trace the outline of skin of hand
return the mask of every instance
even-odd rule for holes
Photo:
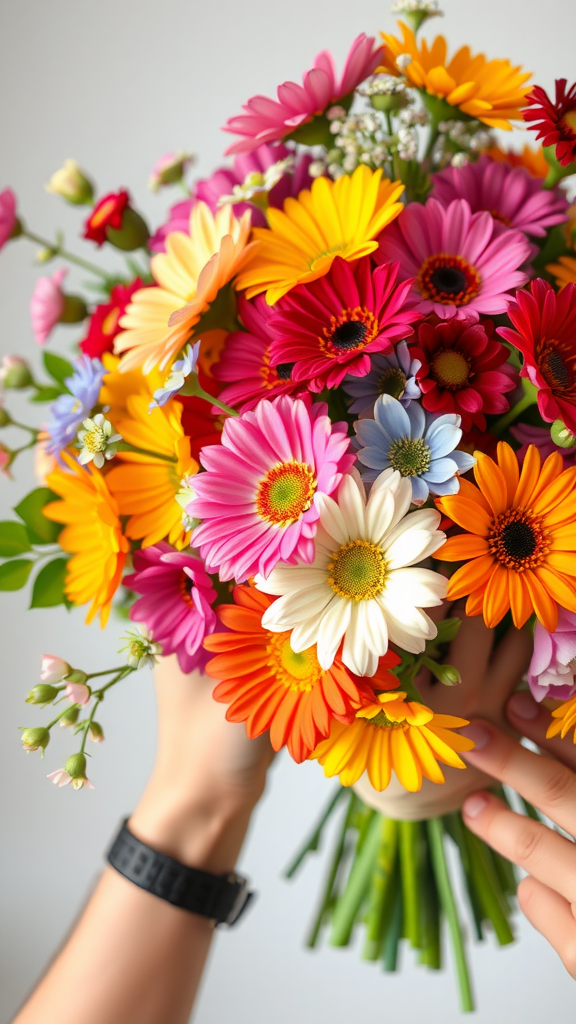
[[[107,867],[71,935],[13,1024],[43,1024],[47,1021],[72,1024],[187,1024],[214,932],[213,922],[158,899]],[[233,870],[255,805],[261,795],[273,754],[267,735],[250,742],[243,726],[225,721],[225,707],[212,699],[213,680],[198,673],[183,674],[174,657],[163,659],[155,670],[158,711],[158,745],[154,770],[128,825],[141,840],[189,865],[219,874]]]
[[[469,796],[463,807],[464,820],[469,829],[528,873],[521,881],[518,890],[519,906],[530,922],[553,946],[570,975],[576,980],[576,847],[573,842],[539,822],[514,813],[492,794],[481,791]],[[550,721],[550,712],[536,703],[528,693],[517,693],[508,702],[508,719],[514,730],[533,741],[543,753],[538,754],[528,750],[508,734],[486,721],[475,721],[463,731],[474,740],[476,748],[463,756],[470,764],[513,788],[570,836],[576,837],[576,748],[569,738],[546,740],[546,731]]]

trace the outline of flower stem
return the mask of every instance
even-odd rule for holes
[[[317,851],[323,830],[328,820],[337,806],[337,804],[346,792],[346,789],[339,784],[338,787],[325,809],[313,832],[305,842],[297,854],[284,873],[286,878],[292,878],[306,857],[308,853]]]
[[[114,444],[118,452],[124,452],[147,456],[174,464],[177,463],[176,457],[134,446],[125,441],[121,441]]]
[[[320,906],[309,935],[306,941],[307,948],[315,948],[324,920],[333,898],[333,893],[341,862],[345,853],[347,833],[351,825],[352,818],[358,802],[354,792],[348,792],[348,805],[328,874]]]
[[[41,236],[24,228],[22,234],[27,239],[51,251],[54,255],[54,257],[58,256],[98,276],[103,280],[108,283],[110,279],[110,275],[94,264],[68,251],[58,244],[45,239]]]
[[[420,901],[419,884],[422,857],[421,852],[421,823],[416,821],[399,821],[399,845],[401,868],[404,909],[404,933],[413,948],[420,949],[422,944],[421,935],[419,901]]]
[[[337,901],[332,918],[332,925],[330,937],[330,945],[339,947],[348,945],[350,940],[356,919],[370,885],[371,878],[375,868],[381,834],[381,816],[375,813],[370,821],[362,848],[355,858],[344,891]]]
[[[441,818],[433,818],[427,821],[427,827],[433,868],[443,911],[446,917],[452,942],[460,994],[460,999],[462,1012],[474,1012],[474,1004],[462,932],[448,870],[444,845],[444,830]]]
[[[490,428],[490,432],[497,437],[500,437],[509,426],[528,408],[537,401],[538,390],[531,384],[529,390],[525,385],[529,382],[524,382],[525,393],[519,401],[503,416]]]
[[[239,415],[238,412],[204,390],[200,384],[198,375],[195,371],[187,378],[185,386],[180,393],[186,396],[191,396],[198,397],[221,409],[228,415],[235,417]]]

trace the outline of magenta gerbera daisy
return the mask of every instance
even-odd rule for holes
[[[565,220],[569,203],[565,195],[558,189],[553,190],[543,189],[543,180],[531,176],[526,168],[521,166],[513,168],[503,162],[497,162],[483,155],[476,163],[469,163],[460,168],[449,166],[434,176],[431,196],[446,207],[455,199],[467,199],[473,214],[482,211],[489,211],[498,224],[518,230],[535,237],[544,237],[549,228]]]
[[[305,73],[302,85],[292,82],[285,82],[277,88],[277,101],[261,95],[253,96],[243,107],[243,113],[228,120],[223,130],[243,137],[226,150],[227,155],[251,151],[263,143],[276,142],[287,138],[304,125],[331,106],[347,99],[360,83],[373,73],[380,61],[383,53],[382,47],[377,46],[374,39],[362,33],[354,40],[344,66],[342,76],[339,81],[334,60],[329,51],[323,51],[315,57],[313,68]]]
[[[523,119],[528,123],[529,129],[535,131],[537,139],[541,139],[544,147],[555,146],[555,157],[563,167],[576,160],[576,81],[567,89],[567,79],[563,78],[555,81],[555,98],[553,102],[541,86],[535,86],[527,97],[528,108],[522,112]]]
[[[225,421],[221,445],[204,446],[199,458],[206,471],[194,477],[194,500],[186,507],[189,515],[202,521],[192,534],[192,545],[199,549],[209,571],[218,571],[220,579],[242,581],[259,572],[266,578],[280,559],[291,564],[297,561],[312,562],[314,555],[313,541],[319,516],[317,500],[320,495],[330,495],[354,462],[354,456],[347,454],[349,443],[346,423],[331,423],[325,402],[312,405],[310,398],[280,396],[272,401],[262,400],[255,409]]]
[[[142,595],[133,605],[130,611],[130,619],[143,622],[153,635],[154,641],[160,643],[164,655],[176,654],[182,671],[186,673],[198,668],[202,669],[210,656],[202,646],[203,638],[217,628],[217,620],[212,604],[217,596],[200,558],[190,553],[176,551],[165,541],[133,553],[134,572],[123,579],[126,587]]]
[[[400,261],[400,279],[415,278],[410,295],[423,315],[435,313],[442,319],[469,317],[477,321],[480,314],[493,315],[504,313],[512,299],[510,291],[523,285],[528,276],[518,269],[531,255],[532,249],[525,236],[520,231],[499,231],[491,214],[484,211],[473,214],[466,199],[456,199],[445,208],[435,199],[429,199],[424,205],[414,202],[406,206],[398,218],[383,231],[375,257],[378,262]]]
[[[268,324],[274,310],[266,301],[263,294],[253,300],[239,299],[238,312],[246,331],[236,331],[228,335],[219,362],[212,369],[214,376],[228,385],[218,394],[221,401],[244,412],[253,408],[263,398],[274,398],[282,394],[296,394],[306,390],[306,384],[296,382],[291,378],[292,364],[288,362],[272,367],[270,360],[271,335]]]
[[[347,374],[364,377],[371,369],[370,353],[393,351],[392,343],[413,334],[410,324],[420,317],[413,309],[403,308],[413,282],[409,280],[397,283],[399,264],[387,264],[374,268],[368,256],[352,263],[336,256],[327,275],[311,284],[297,286],[277,303],[267,325],[273,339],[270,349],[270,363],[277,367],[294,363],[291,373],[292,381],[307,382],[309,389],[318,393],[325,387],[336,388]]]

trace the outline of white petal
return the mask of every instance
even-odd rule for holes
[[[383,594],[387,605],[393,612],[396,608],[396,601],[400,607],[413,608],[431,607],[440,604],[446,593],[447,581],[443,576],[430,570],[415,568],[401,568],[390,572]]]
[[[316,505],[318,509],[320,517],[320,521],[325,532],[340,545],[347,543],[349,539],[346,524],[341,511],[337,503],[330,497],[324,494],[319,494],[316,499]]]
[[[334,595],[334,599],[323,614],[318,634],[317,645],[317,657],[322,668],[326,669],[331,666],[350,621],[351,613],[351,602]]]
[[[364,484],[359,485],[350,474],[343,478],[338,490],[338,504],[344,520],[349,540],[353,540],[365,537],[365,517]]]
[[[387,652],[388,646],[388,632],[386,618],[381,606],[375,600],[363,602],[363,625],[365,642],[368,649],[378,658]]]
[[[311,616],[296,626],[291,633],[290,642],[292,648],[295,652],[299,653],[306,650],[311,646],[316,643],[322,619],[322,613],[314,616]]]
[[[273,631],[281,631],[294,628],[309,617],[321,614],[333,597],[333,591],[328,586],[312,588],[304,591],[298,591],[282,596],[267,608],[262,618],[262,626]]]
[[[395,511],[394,494],[388,489],[381,489],[377,491],[372,490],[367,505],[365,514],[366,520],[366,538],[379,545],[389,528]]]
[[[358,619],[358,604],[353,604],[351,608],[350,622],[344,638],[342,654],[342,661],[353,672],[361,676],[365,674],[365,670],[368,663],[368,649],[364,643]]]

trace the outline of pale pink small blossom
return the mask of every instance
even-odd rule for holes
[[[42,682],[50,684],[61,682],[71,670],[71,666],[60,657],[48,654],[43,654],[42,659],[40,677]]]
[[[16,209],[16,197],[13,191],[9,187],[0,193],[0,248],[1,250],[10,238],[17,224]]]
[[[33,333],[38,344],[43,345],[62,316],[65,306],[65,297],[61,287],[62,282],[67,272],[67,268],[60,268],[50,277],[42,277],[38,279],[30,303],[30,311]]]
[[[81,683],[73,683],[71,682],[67,684],[65,691],[65,695],[73,704],[77,704],[81,706],[86,706],[90,699],[90,691],[89,687]]]
[[[11,451],[1,444],[0,445],[0,470],[8,479],[12,479],[9,469],[11,461]]]
[[[189,167],[195,163],[195,157],[191,154],[180,151],[176,153],[170,153],[163,156],[158,159],[153,168],[149,182],[149,186],[152,191],[156,191],[163,186],[178,183],[183,179]]]
[[[576,614],[559,607],[558,626],[552,635],[537,621],[534,632],[534,650],[527,675],[527,679],[534,697],[538,702],[547,697],[565,701],[570,698],[576,690]]]
[[[72,780],[72,776],[68,772],[63,769],[59,769],[47,775],[47,778],[57,786],[62,787],[69,784]]]

